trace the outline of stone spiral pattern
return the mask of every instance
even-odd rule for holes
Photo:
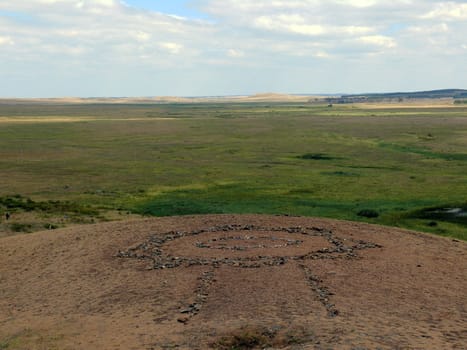
[[[332,292],[323,284],[321,279],[313,274],[312,269],[304,264],[305,261],[323,259],[354,259],[358,257],[358,251],[362,250],[382,247],[375,243],[359,240],[348,239],[344,240],[335,235],[332,231],[315,227],[265,227],[253,225],[222,225],[187,232],[179,231],[172,231],[160,234],[153,234],[144,242],[128,249],[119,251],[116,256],[120,258],[128,258],[150,261],[148,269],[155,270],[195,266],[206,266],[207,270],[198,279],[198,285],[195,291],[195,299],[179,311],[185,316],[178,318],[179,322],[186,323],[192,317],[199,313],[203,305],[209,297],[209,289],[214,282],[215,269],[221,266],[229,266],[243,268],[259,268],[267,266],[278,266],[283,265],[290,261],[295,261],[304,273],[304,277],[317,299],[326,309],[329,317],[338,317],[339,311],[331,301]],[[272,236],[241,236],[235,235],[196,243],[196,247],[202,249],[219,249],[245,251],[256,248],[290,248],[300,245],[303,241],[295,238],[297,234],[307,237],[322,237],[330,243],[330,247],[314,250],[298,255],[255,255],[247,257],[228,257],[222,258],[214,257],[210,258],[173,256],[164,252],[164,245],[173,241],[192,236],[200,236],[207,233],[217,233],[240,232],[238,231],[263,232],[274,232],[290,234],[295,236],[291,240]],[[212,242],[233,240],[240,242],[260,238],[283,243],[274,246],[258,245],[238,245],[221,247],[213,245]]]

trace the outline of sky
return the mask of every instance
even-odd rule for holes
[[[467,0],[447,1],[421,0],[168,0],[0,0],[0,97],[38,97],[197,96],[241,95],[270,92],[301,94],[317,94],[410,91],[450,88],[467,88]]]

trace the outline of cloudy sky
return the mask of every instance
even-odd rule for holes
[[[447,1],[419,0],[193,0],[0,0],[0,97],[105,96],[150,96],[159,95],[199,96],[251,94],[261,92],[306,93],[344,93],[422,90],[445,88],[467,88],[467,0]]]

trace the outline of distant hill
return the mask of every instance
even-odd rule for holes
[[[467,90],[463,89],[444,89],[439,90],[408,92],[375,93],[323,95],[301,94],[261,93],[252,95],[224,96],[208,96],[190,97],[168,96],[128,97],[90,97],[86,98],[80,97],[40,98],[0,98],[0,105],[31,104],[57,105],[78,104],[165,104],[180,103],[184,104],[199,103],[251,103],[258,102],[271,103],[278,102],[301,103],[321,103],[326,102],[332,104],[387,101],[402,100],[439,99],[453,99],[462,104],[467,98]]]
[[[16,104],[41,104],[45,105],[49,104],[53,105],[80,104],[165,104],[180,103],[184,104],[197,103],[239,103],[262,102],[274,103],[275,102],[288,102],[305,103],[312,98],[315,101],[323,101],[325,96],[311,95],[300,95],[271,93],[260,93],[255,95],[223,96],[189,97],[167,96],[131,97],[93,97],[89,98],[75,97],[51,98],[0,98],[0,105],[5,104],[15,105]]]
[[[356,94],[347,95],[343,95],[342,97],[349,98],[361,98],[361,97],[369,99],[385,99],[389,98],[394,99],[394,98],[413,99],[428,98],[426,99],[447,98],[467,98],[467,90],[461,89],[444,89],[440,90],[423,91],[411,92],[402,92],[380,93]]]
[[[453,99],[457,102],[467,98],[467,90],[461,89],[443,89],[441,90],[422,91],[410,92],[401,92],[379,93],[348,94],[335,97],[329,97],[325,99],[328,103],[333,104],[333,103],[340,104],[353,103],[366,102],[397,101],[409,100],[448,99]]]

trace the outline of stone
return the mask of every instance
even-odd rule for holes
[[[188,323],[189,319],[189,317],[181,317],[177,319],[178,322],[184,324]]]

